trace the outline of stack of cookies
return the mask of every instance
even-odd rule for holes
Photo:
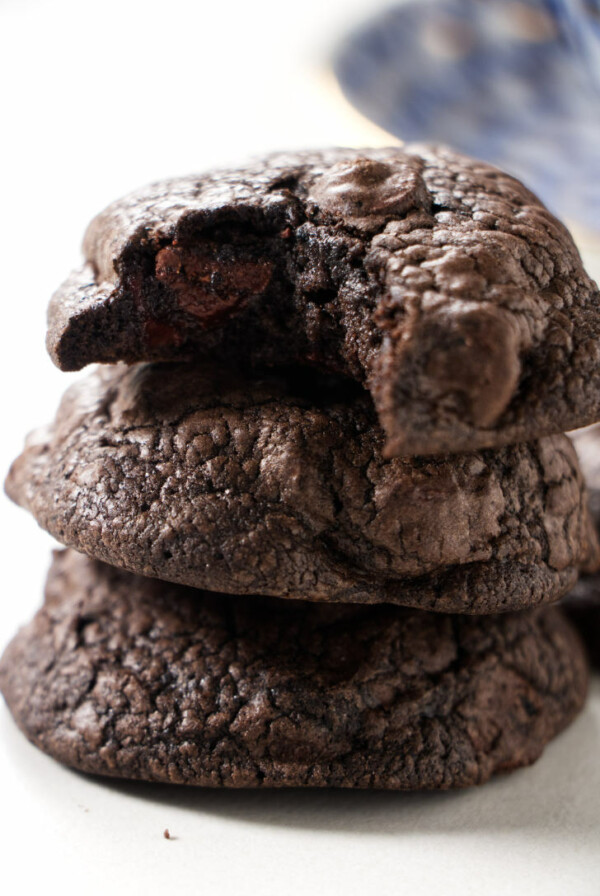
[[[48,346],[53,360],[65,371],[103,363],[65,394],[53,425],[33,433],[8,475],[7,491],[68,549],[54,555],[43,608],[10,644],[0,664],[0,685],[16,721],[34,744],[68,765],[96,774],[212,786],[333,786],[402,789],[459,787],[484,782],[492,773],[528,764],[579,711],[585,698],[588,667],[581,642],[556,602],[573,587],[581,571],[596,572],[600,553],[575,450],[562,432],[600,419],[600,298],[566,230],[522,185],[504,173],[440,147],[334,150],[273,156],[244,168],[161,182],[115,203],[92,222],[85,237],[85,263],[55,294],[50,304]]]

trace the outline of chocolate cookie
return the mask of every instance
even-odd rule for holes
[[[54,361],[65,370],[77,369],[90,362],[157,360],[215,356],[224,363],[242,358],[260,365],[310,364],[354,378],[371,391],[386,437],[387,456],[467,451],[517,442],[594,422],[600,415],[600,297],[566,229],[516,180],[494,168],[442,148],[397,148],[363,150],[347,149],[276,155],[243,168],[160,182],[115,203],[91,223],[84,241],[86,263],[57,291],[50,304],[48,346]]]
[[[585,700],[587,673],[582,645],[557,608],[491,617],[456,617],[388,607],[329,606],[259,597],[250,602],[238,597],[215,595],[130,575],[68,551],[57,555],[49,576],[45,603],[32,622],[15,637],[0,663],[0,685],[16,721],[30,740],[58,760],[83,771],[111,776],[207,786],[247,787],[322,786],[403,789],[459,787],[482,783],[494,773],[529,764],[539,756],[545,744],[571,721]]]
[[[137,573],[216,591],[327,601],[388,602],[441,611],[487,613],[529,606],[561,596],[575,583],[578,565],[598,560],[598,548],[573,447],[564,435],[512,447],[444,458],[383,459],[383,437],[367,394],[346,383],[291,374],[254,378],[209,366],[159,364],[99,369],[67,391],[53,426],[35,433],[9,473],[6,491],[58,540],[99,559]]]

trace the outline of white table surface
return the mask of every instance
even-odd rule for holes
[[[382,144],[391,140],[351,110],[340,97],[323,62],[342,22],[372,10],[375,4],[356,0],[306,0],[294,6],[272,0],[222,3],[140,0],[0,0],[0,280],[3,314],[0,329],[3,429],[0,441],[0,469],[4,473],[28,430],[50,419],[62,391],[74,377],[55,370],[44,351],[45,307],[51,291],[78,261],[81,234],[89,218],[113,198],[149,180],[240,159],[265,150],[299,146]],[[194,893],[219,894],[397,894],[526,894],[594,896],[600,891],[600,680],[595,678],[586,710],[533,767],[469,792],[437,795],[316,792],[215,792],[99,782],[64,769],[29,745],[0,705],[0,891],[7,893],[117,894]],[[3,587],[0,605],[0,647],[38,606],[52,542],[26,514],[0,500]],[[592,244],[582,246],[598,277],[600,262]]]

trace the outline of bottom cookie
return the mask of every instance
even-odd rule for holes
[[[249,787],[314,786],[402,789],[461,787],[481,783],[495,773],[526,765],[538,758],[545,744],[571,721],[584,703],[588,675],[582,645],[561,612],[553,607],[493,617],[449,616],[387,606],[330,605],[212,594],[132,575],[66,550],[56,554],[48,578],[45,603],[32,622],[18,633],[0,661],[0,686],[17,723],[32,742],[58,760],[86,772],[117,777],[208,786]]]

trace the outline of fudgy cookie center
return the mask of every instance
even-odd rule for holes
[[[264,293],[271,281],[274,265],[265,259],[251,258],[245,251],[230,245],[222,246],[209,242],[197,247],[181,247],[175,242],[158,251],[155,262],[155,274],[157,279],[175,293],[177,305],[183,310],[194,315],[201,324],[208,326],[217,323],[250,298]]]

